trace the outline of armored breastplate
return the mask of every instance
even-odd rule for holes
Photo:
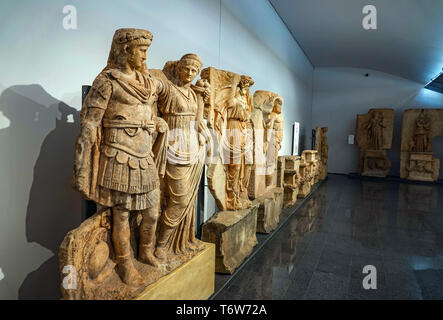
[[[104,136],[104,144],[123,151],[131,155],[142,158],[152,154],[151,152],[153,140],[152,135],[148,132],[146,124],[153,119],[153,113],[152,109],[157,100],[157,94],[154,90],[149,96],[145,95],[142,100],[137,97],[129,90],[121,85],[119,81],[113,81],[113,93],[103,118]]]

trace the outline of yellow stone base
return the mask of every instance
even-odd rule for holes
[[[215,287],[215,245],[211,243],[205,243],[207,247],[189,261],[185,263],[178,268],[147,287],[135,300],[203,300],[207,299],[214,293]]]

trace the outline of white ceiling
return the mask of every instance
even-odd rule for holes
[[[388,73],[425,84],[442,71],[443,63],[443,0],[269,0],[307,56],[314,67],[351,67],[372,69]],[[363,15],[362,10],[366,4],[376,5],[378,30],[364,30],[362,26]]]

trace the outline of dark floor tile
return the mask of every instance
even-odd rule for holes
[[[314,272],[314,268],[308,267],[297,267],[292,274],[292,281],[289,286],[284,296],[285,299],[292,299],[296,300],[303,299],[305,293],[308,288],[311,279]]]
[[[327,250],[326,247],[321,256],[317,266],[316,271],[338,275],[345,277],[349,277],[350,269],[351,260],[352,256],[348,254],[343,254],[339,252],[335,251]]]
[[[328,233],[342,234],[343,235],[351,236],[352,232],[352,225],[353,224],[344,222],[336,221],[330,221],[327,223],[322,224],[319,228],[320,231]]]
[[[232,285],[225,288],[219,297],[225,299],[408,299],[441,299],[443,280],[439,271],[443,270],[443,186],[419,185],[390,181],[378,182],[352,179],[339,175],[331,175],[306,202],[299,201],[294,207],[282,210],[281,219],[297,211],[278,232],[235,277]],[[365,276],[362,272],[365,265],[374,265],[377,271],[377,290],[365,290],[361,284]],[[216,286],[222,285],[231,276],[216,276]],[[265,239],[266,235],[259,235],[259,239]]]
[[[414,274],[411,269],[411,271],[401,271],[394,273],[387,271],[386,274],[387,299],[397,300],[398,299],[409,299],[418,300],[422,299],[422,291],[420,287],[417,282],[416,278]]]
[[[316,271],[313,275],[308,288],[304,297],[304,299],[311,300],[328,300],[345,299],[347,298],[347,294],[349,282],[349,278],[345,277],[335,274]]]
[[[443,270],[427,269],[429,270],[418,270],[414,271],[418,283],[421,289],[422,293],[423,299],[436,300],[443,300],[443,285],[442,287],[443,279]]]

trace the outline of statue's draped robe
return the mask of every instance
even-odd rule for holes
[[[276,169],[278,156],[278,153],[280,149],[283,136],[284,121],[281,114],[276,114],[274,118],[270,120],[269,128],[266,132],[266,139],[269,147],[267,149],[267,158],[266,175],[272,175]]]
[[[428,118],[424,118],[426,119],[417,119],[416,124],[414,135],[415,144],[414,149],[415,152],[425,152],[429,151],[429,146],[428,148],[429,140],[428,136],[430,127],[430,122]]]
[[[382,148],[383,142],[383,123],[382,119],[371,119],[369,123],[368,130],[369,128],[369,145],[372,150],[379,150]]]
[[[162,221],[168,228],[174,228],[169,240],[169,249],[177,253],[184,252],[190,242],[195,241],[195,206],[204,163],[203,159],[204,147],[199,147],[196,118],[198,106],[196,93],[191,88],[187,90],[173,84],[169,88],[168,98],[159,102],[158,106],[162,117],[167,123],[169,127],[168,159],[166,167],[163,190],[167,208],[162,212]]]
[[[226,112],[226,132],[224,132],[222,142],[222,160],[226,167],[226,205],[228,210],[233,210],[242,209],[242,195],[246,198],[247,188],[249,181],[249,175],[250,171],[247,170],[247,165],[252,165],[253,161],[253,138],[249,115],[253,111],[252,100],[248,94],[244,97],[237,96],[230,100]]]

